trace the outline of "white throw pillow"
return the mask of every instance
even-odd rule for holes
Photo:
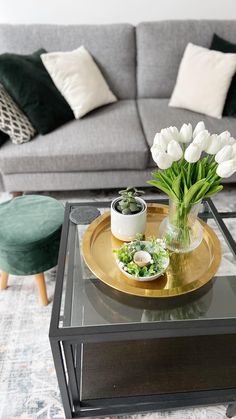
[[[176,84],[168,106],[183,108],[208,115],[217,118],[221,118],[228,90],[233,76],[236,70],[236,54],[227,53],[211,50],[189,43],[186,48],[179,68]]]
[[[88,51],[82,46],[75,50],[67,52],[61,52],[45,53],[41,55],[42,61],[57,88],[67,101],[77,119],[83,116],[94,109],[100,106],[115,102],[117,99],[113,93],[112,93],[99,69]]]

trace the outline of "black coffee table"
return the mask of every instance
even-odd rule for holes
[[[99,208],[101,212],[108,210],[110,204],[106,202],[77,204],[67,204],[61,242],[57,278],[50,330],[50,341],[59,385],[66,418],[95,417],[129,413],[154,411],[161,409],[171,409],[190,406],[225,403],[230,404],[227,411],[228,417],[232,417],[236,412],[235,406],[236,400],[236,245],[230,232],[236,223],[236,212],[226,213],[218,213],[211,200],[206,200],[201,216],[216,232],[221,240],[223,256],[219,271],[212,281],[199,290],[181,297],[166,299],[150,299],[129,296],[111,289],[94,276],[85,265],[80,251],[81,241],[86,225],[76,225],[69,220],[70,211],[89,205]],[[164,200],[154,200],[160,203],[168,203]]]

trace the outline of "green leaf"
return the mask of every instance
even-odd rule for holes
[[[169,196],[174,199],[176,199],[176,197],[173,191],[172,191],[167,188],[160,182],[154,180],[152,181],[148,181],[147,183],[156,187],[161,190]]]
[[[213,172],[209,178],[207,176],[207,181],[208,181],[210,180],[212,184],[216,181],[219,181],[217,180],[221,179],[214,171]]]
[[[138,208],[137,203],[130,203],[129,209],[130,207],[131,212],[134,212],[138,210]]]
[[[192,175],[192,167],[193,167],[191,163],[188,163],[187,172],[187,178],[186,182],[189,189],[192,185],[191,179]]]
[[[172,181],[171,183],[170,179],[166,179],[165,175],[164,178],[162,173],[160,173],[158,182],[160,182],[165,188],[171,192],[172,192]]]
[[[129,203],[126,201],[121,201],[119,205],[122,209],[125,209],[129,207]]]
[[[171,168],[175,177],[179,175],[180,170],[179,169],[178,162],[173,162]]]
[[[204,184],[206,180],[207,179],[202,179],[191,186],[184,198],[184,205],[187,207],[190,203],[194,201],[194,196],[197,194]]]
[[[202,187],[199,191],[197,195],[194,199],[194,202],[198,202],[203,199],[206,193],[210,187],[210,184],[209,183],[205,181],[205,182]]]
[[[156,172],[151,173],[152,177],[155,179],[159,180],[159,173],[161,172],[158,171]]]
[[[202,171],[202,164],[201,160],[199,160],[197,166],[197,181],[201,180],[203,178]]]
[[[183,166],[181,169],[181,175],[183,190],[183,194],[186,195],[187,191],[188,193],[187,178],[187,171]]]
[[[204,163],[202,159],[201,163],[202,169],[202,178],[205,178],[206,176],[206,167],[207,167],[205,163]]]
[[[211,186],[215,185],[214,186],[220,185],[222,181],[222,178],[218,177],[218,179],[213,182],[215,183]]]
[[[210,188],[206,195],[203,197],[207,198],[219,192],[223,189],[223,185],[217,185],[219,186],[214,186]]]
[[[129,208],[125,209],[123,209],[122,212],[122,214],[127,215],[131,214],[131,212]]]
[[[176,176],[173,170],[172,171],[172,167],[169,168],[165,170],[166,174],[171,180],[171,181],[175,181],[174,180]]]
[[[197,179],[198,172],[197,163],[195,163],[192,171],[192,185],[196,183]]]
[[[172,189],[172,185],[173,183],[171,179],[167,176],[168,175],[162,172],[160,172],[159,179],[164,181],[167,186],[171,189]]]
[[[179,201],[181,197],[181,172],[175,179],[172,184],[172,189]]]

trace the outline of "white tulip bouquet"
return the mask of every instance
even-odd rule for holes
[[[160,169],[152,174],[154,180],[149,181],[148,183],[158,188],[167,194],[176,204],[175,216],[173,221],[174,225],[180,229],[180,234],[182,238],[187,243],[190,239],[189,235],[188,216],[194,204],[200,203],[202,199],[212,196],[222,190],[223,186],[221,185],[222,179],[229,177],[236,172],[236,141],[228,131],[223,131],[220,135],[212,134],[206,129],[204,124],[201,120],[196,126],[194,131],[191,124],[183,124],[180,130],[173,126],[163,129],[155,135],[153,144],[151,151],[153,159]]]

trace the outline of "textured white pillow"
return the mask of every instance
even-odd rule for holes
[[[211,50],[189,43],[186,48],[179,68],[176,84],[168,106],[183,108],[208,115],[217,118],[221,118],[228,90],[233,76],[236,70],[236,54],[227,53]]]
[[[77,119],[82,117],[87,113],[100,106],[115,102],[117,99],[113,93],[112,93],[99,69],[88,51],[82,46],[75,50],[67,52],[60,52],[46,53],[41,55],[42,61],[57,88],[68,103]]]

